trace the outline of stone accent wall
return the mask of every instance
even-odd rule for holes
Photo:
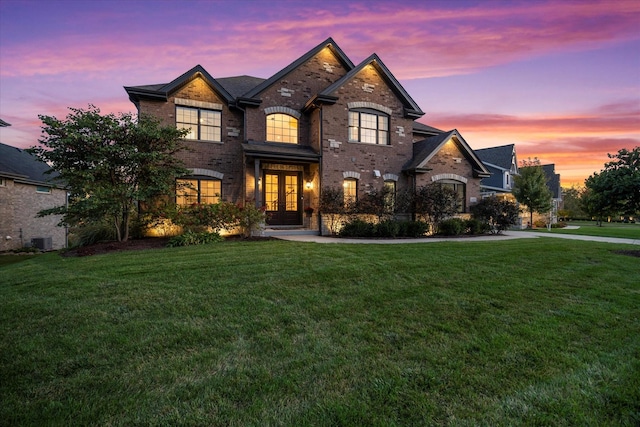
[[[51,237],[53,249],[63,249],[66,244],[66,231],[64,227],[57,226],[62,217],[52,215],[41,218],[36,218],[37,213],[42,210],[64,205],[66,201],[66,190],[52,189],[51,193],[36,193],[36,185],[23,184],[6,178],[4,186],[0,186],[0,251],[15,249],[31,245],[31,239]]]

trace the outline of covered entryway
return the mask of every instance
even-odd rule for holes
[[[272,225],[298,225],[302,224],[302,173],[297,171],[269,170],[265,170],[263,179],[264,185],[264,198],[267,216],[267,224]]]

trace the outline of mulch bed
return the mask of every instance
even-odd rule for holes
[[[157,249],[166,248],[170,238],[145,238],[141,239],[131,239],[124,242],[103,242],[81,247],[71,249],[60,252],[63,257],[79,257],[127,251]],[[241,236],[229,236],[224,239],[228,241],[252,241],[271,240],[276,238],[270,237],[253,237],[245,238]]]
[[[640,257],[640,250],[614,250],[616,251],[612,251],[617,254],[631,256],[636,257]]]

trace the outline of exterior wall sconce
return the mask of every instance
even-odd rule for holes
[[[380,178],[381,176],[381,172],[378,170],[373,170],[374,176],[376,178]]]
[[[306,189],[310,190],[311,189],[313,188],[313,185],[311,181],[307,181],[305,185]]]

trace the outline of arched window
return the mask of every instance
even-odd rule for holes
[[[344,202],[345,206],[349,206],[357,201],[357,180],[353,178],[345,178],[343,184]]]
[[[266,138],[268,142],[292,143],[297,145],[298,141],[298,121],[295,117],[281,113],[274,113],[266,116],[267,124],[267,133]]]
[[[458,212],[461,213],[466,212],[466,184],[462,182],[453,180],[440,180],[436,182],[446,188],[450,188],[456,193],[457,199]]]
[[[395,207],[396,195],[396,181],[392,180],[384,180],[384,198],[385,208],[393,213]]]
[[[390,145],[389,134],[389,115],[376,110],[359,108],[349,110],[349,141],[382,145]]]

